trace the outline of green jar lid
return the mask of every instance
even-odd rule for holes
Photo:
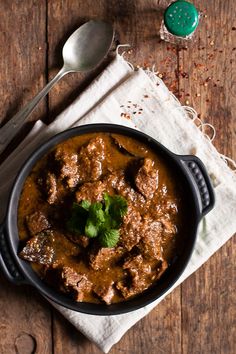
[[[166,27],[168,31],[174,35],[184,37],[189,35],[194,32],[198,25],[199,21],[199,15],[196,7],[192,4],[183,0],[179,0],[172,3],[166,10],[164,14],[164,22]]]

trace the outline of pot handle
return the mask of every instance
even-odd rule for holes
[[[193,182],[196,193],[198,199],[199,209],[201,216],[205,216],[214,206],[215,202],[215,197],[213,187],[206,169],[204,165],[200,159],[195,156],[188,155],[186,156],[181,156],[180,159],[184,166],[187,173]]]
[[[7,279],[11,282],[18,285],[25,283],[23,284],[27,283],[19,271],[13,259],[12,258],[10,253],[8,244],[6,240],[6,238],[5,227],[4,224],[0,225],[0,268]]]

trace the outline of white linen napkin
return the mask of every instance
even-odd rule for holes
[[[45,126],[42,122],[38,121],[28,136],[0,167],[0,198],[1,204],[0,219],[4,217],[7,198],[17,171],[32,151],[50,137],[70,127],[98,122],[106,122],[125,125],[138,129],[148,134],[177,154],[191,154],[194,150],[204,163],[213,181],[215,187],[216,201],[215,207],[203,220],[199,228],[197,240],[194,252],[186,269],[176,284],[163,296],[153,303],[143,308],[127,314],[112,316],[97,316],[78,313],[52,303],[75,327],[91,340],[102,350],[107,354],[110,349],[123,335],[127,330],[152,309],[171,291],[198,268],[230,238],[236,230],[236,175],[228,167],[207,137],[197,128],[190,116],[193,111],[181,105],[163,83],[154,73],[145,72],[141,69],[136,71],[118,54],[113,61],[93,83],[61,114],[49,126]]]

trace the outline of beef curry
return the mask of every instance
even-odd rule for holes
[[[37,162],[24,184],[18,207],[18,227],[21,244],[20,257],[30,262],[33,268],[44,281],[77,301],[110,304],[126,300],[139,294],[157,282],[166,270],[177,253],[177,241],[183,230],[183,222],[180,210],[183,210],[183,196],[177,183],[175,173],[166,163],[163,158],[146,145],[130,137],[106,133],[92,133],[71,138],[59,144]],[[115,230],[113,218],[109,223],[111,230],[103,228],[109,212],[107,203],[114,200],[119,201],[124,206]],[[103,218],[98,229],[94,227],[80,226],[85,223],[95,205],[100,210],[99,215]],[[118,205],[113,203],[113,215],[117,215]],[[76,216],[75,209],[84,212],[75,220]],[[77,225],[78,229],[71,227],[71,220]],[[103,243],[97,235],[103,232]],[[105,239],[104,235],[108,236],[113,239]]]

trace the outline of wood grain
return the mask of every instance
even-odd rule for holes
[[[213,144],[223,153],[236,159],[236,121],[234,113],[236,109],[236,60],[235,25],[234,20],[236,14],[234,0],[222,1],[218,0],[205,2],[198,0],[193,1],[203,12],[200,28],[196,36],[196,42],[191,49],[177,51],[174,46],[160,41],[158,33],[163,10],[169,0],[109,0],[88,1],[76,0],[52,0],[32,1],[8,0],[0,2],[0,9],[2,16],[0,27],[0,44],[2,60],[0,62],[0,89],[2,100],[0,104],[1,121],[6,121],[36,94],[45,83],[56,74],[62,64],[61,51],[64,41],[79,25],[92,18],[99,18],[112,22],[115,26],[119,43],[131,43],[132,49],[125,57],[135,65],[150,67],[155,63],[159,74],[170,89],[179,95],[182,103],[191,105],[199,112],[201,119],[215,125],[217,136]],[[235,341],[235,296],[234,292],[235,276],[234,260],[235,256],[235,241],[231,240],[200,269],[172,293],[147,316],[130,329],[120,341],[112,349],[109,353],[144,354],[149,353],[192,354],[234,354],[236,346]],[[19,288],[11,285],[1,278],[0,297],[1,321],[0,354],[26,353],[42,353],[98,354],[102,352],[81,334],[60,315],[53,310],[53,324],[49,307],[32,288]],[[67,76],[53,88],[47,100],[40,104],[30,119],[34,120],[40,117],[49,122],[75,99],[104,66],[88,74],[72,74]]]
[[[0,22],[0,46],[1,50],[0,73],[0,93],[1,97],[0,106],[0,120],[4,122],[20,109],[45,83],[46,56],[45,55],[46,50],[45,37],[46,39],[45,16],[46,6],[44,1],[8,1],[0,1],[1,24]],[[31,288],[25,287],[17,287],[10,284],[1,276],[0,283],[0,354],[29,354],[36,351],[41,354],[52,354],[51,327],[51,312],[49,306]],[[46,105],[44,101],[37,109],[34,115],[29,118],[33,119],[42,116],[46,113]]]
[[[234,90],[235,86],[235,59],[236,31],[232,29],[234,25],[235,1],[228,1],[224,2],[217,0],[213,2],[194,1],[196,5],[203,11],[203,15],[200,28],[197,34],[196,42],[192,50],[184,50],[179,52],[179,63],[181,71],[187,72],[190,76],[184,78],[180,75],[179,87],[182,94],[182,104],[188,101],[200,114],[202,121],[212,123],[216,130],[216,136],[214,144],[220,152],[235,159],[236,155],[235,143],[236,139],[236,122],[235,115],[236,103]],[[219,354],[217,353],[231,354],[235,352],[236,346],[235,336],[236,332],[235,321],[236,316],[234,288],[235,284],[235,267],[232,261],[235,257],[235,240],[232,239],[198,271],[182,284],[182,353],[192,353],[197,354],[206,353]]]

